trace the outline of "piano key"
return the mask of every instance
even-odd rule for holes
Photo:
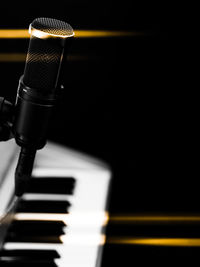
[[[32,250],[25,249],[21,250],[1,250],[0,253],[0,259],[1,257],[18,258],[36,259],[39,260],[52,260],[56,258],[60,258],[60,256],[56,250]]]
[[[14,216],[14,220],[19,220],[19,221],[23,220],[26,221],[32,220],[36,221],[40,220],[47,221],[62,221],[68,223],[68,219],[69,220],[71,215],[69,214],[65,214],[47,213],[16,213]]]
[[[53,201],[35,200],[31,200],[27,201],[21,200],[18,204],[17,210],[15,211],[26,213],[26,212],[31,213],[68,213],[68,209],[70,205],[70,203],[69,202],[65,200],[61,201]]]
[[[9,233],[8,234],[6,238],[6,242],[23,242],[40,243],[62,243],[61,239],[57,235],[53,236],[54,235],[50,236],[32,235],[13,235]]]
[[[98,227],[102,227],[107,225],[108,219],[109,217],[107,212],[78,212],[74,211],[74,212],[67,214],[46,213],[17,213],[14,215],[14,219],[17,220],[21,221],[22,220],[27,221],[32,220],[36,221],[40,220],[47,221],[62,221],[71,227],[72,226],[76,228],[79,227],[80,228],[86,227],[86,229],[89,227],[93,229],[93,228]]]
[[[58,266],[55,262],[51,261],[34,260],[34,261],[27,260],[7,259],[4,259],[0,260],[0,266],[3,267],[28,267],[36,267],[34,266],[41,267],[58,267]]]
[[[9,234],[16,235],[39,235],[46,236],[54,234],[52,235],[62,235],[65,233],[64,228],[67,225],[62,221],[32,221],[34,220],[27,221],[29,220],[23,221],[24,220],[18,221],[14,220],[11,224],[9,228]]]
[[[26,192],[29,193],[55,194],[73,194],[73,192],[75,184],[75,179],[72,177],[37,177],[36,179],[34,178],[31,179],[29,185],[29,186]]]
[[[10,228],[6,238],[6,242],[34,242],[41,243],[39,242],[46,243],[62,243],[61,239],[59,237],[67,233],[64,230],[65,223],[61,221],[13,221]]]
[[[44,200],[54,200],[58,201],[67,200],[71,203],[74,197],[75,196],[69,195],[67,195],[67,196],[63,194],[64,195],[60,194],[49,194],[33,193],[25,193],[22,197],[23,200],[39,200],[37,199]]]
[[[10,140],[7,142],[1,142],[0,147],[0,155],[3,155],[1,158],[0,162],[0,223],[1,221],[1,216],[5,216],[5,212],[10,203],[12,198],[13,198],[14,187],[14,183],[13,174],[14,174],[17,162],[17,154],[19,149],[17,147],[15,143],[14,145],[14,140]],[[4,158],[4,154],[6,155],[8,152],[9,157]],[[0,249],[1,247],[1,237],[0,239]]]

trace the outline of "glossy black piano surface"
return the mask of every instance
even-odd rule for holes
[[[56,3],[34,2],[3,4],[1,11],[4,15],[0,17],[0,29],[25,29],[34,18],[43,16],[56,18],[68,21],[75,29],[130,31],[135,33],[131,36],[126,37],[82,38],[74,38],[69,54],[64,83],[65,89],[59,105],[52,119],[49,132],[49,139],[56,142],[94,156],[105,161],[110,165],[113,172],[113,179],[109,209],[111,218],[117,215],[178,216],[199,216],[199,189],[195,170],[194,157],[190,152],[190,146],[187,140],[188,129],[181,127],[184,117],[178,104],[179,94],[174,80],[182,67],[178,52],[168,38],[171,27],[171,11],[174,7],[163,3],[156,4],[127,1],[116,3],[109,1],[94,2],[89,0],[83,1],[57,1]],[[114,224],[111,219],[106,232],[108,237],[104,250],[102,266],[113,266],[117,264],[124,266],[132,266],[136,261],[142,263],[153,263],[161,267],[166,262],[171,264],[195,260],[200,252],[198,246],[144,246],[120,244],[112,241],[112,237],[137,237],[184,237],[199,238],[199,225],[177,223],[171,225],[159,223],[138,225],[127,223]],[[0,39],[0,65],[1,81],[0,94],[14,102],[19,79],[24,69],[24,61],[11,59],[18,53],[26,53],[29,39]],[[51,257],[58,257],[54,251],[46,256],[45,252],[41,255],[36,252],[37,256],[28,252],[27,258],[34,258],[38,264],[44,258],[51,262]],[[58,232],[59,225],[48,225],[47,230],[54,228]],[[11,229],[18,229],[18,225],[12,225]],[[39,225],[37,229],[43,229],[43,225]],[[10,234],[7,238],[16,238]],[[190,138],[192,146],[194,141]]]

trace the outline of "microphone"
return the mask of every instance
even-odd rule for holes
[[[36,150],[43,148],[46,143],[46,136],[49,122],[54,107],[58,98],[62,85],[63,66],[64,62],[63,57],[66,58],[67,49],[71,38],[74,34],[72,27],[65,22],[50,18],[37,18],[29,25],[30,41],[25,65],[24,74],[20,78],[19,83],[15,106],[15,116],[13,126],[13,131],[16,143],[21,147],[21,151],[15,173],[15,196],[21,196],[25,191],[32,172]]]

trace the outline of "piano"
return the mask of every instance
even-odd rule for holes
[[[14,172],[17,161],[19,149],[15,144],[13,140],[0,143],[0,153],[1,157],[0,168],[0,266],[54,266],[60,267],[64,266],[77,267],[100,267],[103,248],[105,241],[105,228],[108,221],[108,214],[107,210],[109,190],[111,179],[111,170],[105,163],[84,154],[57,144],[49,142],[44,149],[40,150],[37,154],[30,184],[25,194],[20,198],[14,197]]]

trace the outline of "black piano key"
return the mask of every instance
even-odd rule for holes
[[[38,235],[43,236],[54,235],[58,235],[56,236],[62,235],[65,233],[63,228],[67,225],[62,221],[39,221],[31,220],[25,221],[21,220],[19,221],[13,221],[10,226],[9,228],[9,232],[7,232],[11,235]]]
[[[53,261],[49,261],[31,260],[26,260],[8,259],[0,259],[0,266],[3,267],[37,267],[58,267],[58,265]]]
[[[38,235],[13,235],[9,233],[8,234],[6,238],[6,242],[20,242],[27,243],[25,242],[32,243],[62,243],[62,242],[59,236],[55,235],[44,236]]]
[[[29,186],[26,192],[27,193],[34,193],[53,194],[73,194],[73,192],[75,184],[75,179],[72,177],[61,177],[63,178],[57,177],[39,177],[35,178],[31,178],[30,181]]]
[[[37,200],[20,200],[17,207],[16,212],[31,213],[68,213],[68,209],[70,205],[71,204],[67,201],[63,201]]]
[[[0,253],[0,258],[4,257],[12,259],[12,258],[19,259],[27,259],[44,260],[52,260],[58,258],[60,258],[60,256],[56,250],[36,250],[30,249],[25,250],[24,249],[20,250],[1,250]]]

